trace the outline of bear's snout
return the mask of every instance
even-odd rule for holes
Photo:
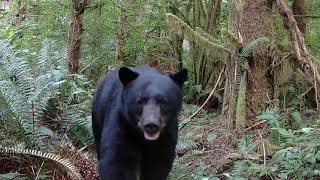
[[[158,140],[158,139],[160,135],[160,129],[158,125],[152,124],[148,124],[144,126],[143,129],[144,134],[144,138],[149,141],[153,141]]]
[[[145,139],[153,141],[158,139],[160,135],[161,129],[164,127],[161,119],[160,109],[159,105],[156,104],[154,100],[149,100],[144,106],[142,111],[142,115],[140,121],[140,122],[142,126],[141,128],[144,134]]]
[[[144,125],[144,131],[147,132],[147,133],[152,135],[153,134],[157,133],[159,130],[159,126],[155,124],[151,123],[150,124]]]

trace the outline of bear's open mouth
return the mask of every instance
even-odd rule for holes
[[[144,136],[146,140],[154,141],[158,139],[160,135],[160,131],[158,131],[154,133],[150,134],[152,133],[148,133],[144,131]]]

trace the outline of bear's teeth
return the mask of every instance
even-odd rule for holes
[[[144,131],[144,136],[146,140],[150,140],[153,141],[158,139],[160,134],[160,132],[155,132],[157,133],[153,134],[152,135],[145,132]]]

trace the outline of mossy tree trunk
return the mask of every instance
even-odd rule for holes
[[[230,134],[232,134],[233,129],[235,129],[236,115],[236,101],[237,97],[236,84],[236,80],[235,76],[239,71],[239,66],[238,68],[239,61],[238,56],[239,58],[239,50],[237,47],[233,46],[230,44],[228,48],[230,50],[231,54],[230,60],[226,63],[226,80],[224,90],[224,98],[222,112],[222,118],[226,120],[227,126]],[[235,35],[239,33],[240,31],[240,27],[242,16],[242,10],[237,8],[238,2],[234,0],[232,0],[228,3],[230,3],[229,8],[230,13],[229,22],[229,31],[234,33]]]
[[[182,36],[180,36],[174,33],[171,33],[170,36],[171,42],[173,53],[175,57],[175,59],[179,62],[178,67],[180,69],[182,68],[183,64],[182,54],[183,52],[183,41],[184,37]],[[179,7],[169,7],[168,12],[173,13],[171,14],[175,15],[179,17],[180,10],[179,12]]]
[[[80,51],[82,39],[81,37],[83,32],[83,25],[81,17],[83,14],[87,6],[90,2],[90,0],[72,0],[72,4],[73,6],[69,32],[68,37],[69,35],[69,42],[68,59],[69,59],[68,63],[69,73],[72,74],[76,74],[79,72],[80,64],[79,66],[80,58]]]
[[[249,60],[249,65],[247,73],[241,73],[239,65],[238,53],[238,49],[233,49],[231,61],[227,62],[226,67],[227,74],[225,88],[223,114],[224,118],[226,118],[230,129],[235,128],[241,131],[244,127],[249,125],[261,111],[267,107],[268,103],[273,96],[273,90],[272,79],[270,76],[271,61],[268,55],[268,49],[266,45],[259,45],[255,50],[254,57]],[[272,15],[271,17],[272,4],[272,0],[258,0],[254,1],[248,0],[240,1],[232,0],[230,6],[230,22],[229,27],[230,31],[237,35],[242,46],[245,46],[256,39],[262,37],[271,37],[272,29]],[[245,80],[245,85],[243,85],[245,92],[241,92],[240,85],[241,80]],[[244,103],[239,106],[236,102],[245,99]],[[237,111],[237,107],[243,109],[242,111]],[[245,95],[245,97],[238,97],[239,93],[241,96]]]

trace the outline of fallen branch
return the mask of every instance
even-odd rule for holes
[[[263,123],[267,122],[267,120],[262,120],[264,121],[259,121],[259,122],[249,127],[244,130],[245,132],[250,130],[261,124],[265,124]]]

